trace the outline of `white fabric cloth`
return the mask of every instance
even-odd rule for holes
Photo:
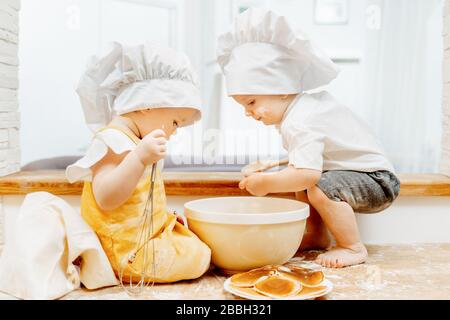
[[[24,299],[56,299],[78,288],[82,282],[89,290],[118,284],[116,277],[96,235],[84,221],[79,213],[63,200],[51,194],[44,192],[38,192],[27,195],[20,209],[18,216],[7,220],[5,227],[8,236],[0,260],[0,290],[16,297]],[[80,268],[72,263],[79,257],[83,260]]]
[[[296,168],[311,169],[322,171],[335,170],[347,170],[367,172],[382,170],[387,170],[395,173],[392,165],[386,157],[379,142],[367,124],[349,109],[337,102],[333,96],[325,91],[312,94],[304,94],[297,96],[288,108],[278,128],[282,136],[283,146],[288,152],[289,164]]]
[[[185,124],[190,124],[200,119],[201,115],[201,101],[197,78],[186,55],[169,48],[159,46],[152,43],[136,46],[127,46],[114,42],[110,51],[104,56],[91,58],[88,64],[87,69],[80,79],[77,90],[87,123],[91,130],[95,131],[107,124],[114,115],[119,115],[138,110],[165,107],[190,107],[198,111],[191,122]]]
[[[66,177],[71,184],[77,181],[92,181],[92,171],[90,168],[107,154],[109,148],[116,154],[121,154],[125,152],[133,150],[136,146],[134,142],[127,136],[119,130],[110,128],[97,132],[93,138],[91,143],[85,155],[80,159],[66,168]]]
[[[261,94],[293,94],[317,88],[327,84],[338,75],[339,69],[332,61],[303,34],[292,27],[285,18],[265,9],[249,8],[237,17],[231,31],[219,36],[217,52],[218,60],[226,79],[228,95]]]

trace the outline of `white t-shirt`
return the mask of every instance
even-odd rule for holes
[[[298,95],[288,108],[278,128],[282,136],[284,148],[288,151],[289,159],[289,164],[296,168],[313,169],[322,171],[337,170],[347,170],[367,172],[382,170],[387,170],[394,173],[394,168],[385,155],[379,142],[367,124],[349,109],[341,104],[328,92],[324,91],[319,93]]]

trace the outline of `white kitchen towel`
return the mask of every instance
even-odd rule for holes
[[[0,290],[6,293],[22,299],[56,299],[80,287],[80,281],[87,289],[96,289],[101,287],[117,285],[117,279],[96,235],[74,208],[62,199],[46,192],[38,192],[27,195],[16,218],[6,220],[5,229],[8,235],[0,260]],[[81,263],[76,266],[73,262],[81,259]]]

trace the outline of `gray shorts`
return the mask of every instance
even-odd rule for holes
[[[388,171],[378,171],[369,173],[353,171],[327,171],[323,173],[317,185],[317,187],[325,193],[329,199],[336,201],[342,201],[346,202],[353,208],[355,212],[364,213],[374,213],[379,212],[389,207],[398,196],[400,188],[400,182],[394,174]]]

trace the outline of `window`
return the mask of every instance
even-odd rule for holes
[[[206,164],[217,163],[221,164],[260,158],[281,157],[285,154],[277,131],[245,118],[242,108],[225,95],[223,78],[214,57],[217,36],[228,29],[232,17],[249,6],[269,7],[285,15],[322,47],[342,69],[341,75],[326,88],[368,123],[376,132],[398,172],[437,172],[441,147],[441,110],[442,56],[435,52],[442,52],[442,0],[365,0],[351,1],[279,0],[243,1],[231,0],[209,1],[181,0],[163,1],[168,4],[162,7],[160,1],[95,0],[91,1],[59,0],[22,0],[20,19],[20,89],[19,93],[21,117],[22,165],[44,158],[82,155],[89,143],[91,134],[85,126],[81,109],[74,89],[84,67],[87,57],[97,52],[110,40],[137,42],[144,40],[155,40],[187,52],[201,77],[204,113],[203,121],[195,127],[181,130],[171,143],[169,150],[178,161],[195,160]],[[324,24],[315,17],[319,6],[330,4],[336,9],[333,18],[337,24]]]

